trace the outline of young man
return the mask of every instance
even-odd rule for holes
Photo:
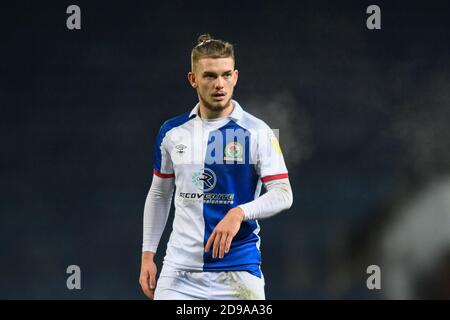
[[[192,110],[165,122],[160,129],[154,149],[153,180],[146,201],[144,211],[143,246],[141,272],[139,281],[144,292],[149,299],[265,299],[264,278],[260,268],[261,261],[258,218],[266,218],[291,207],[293,199],[287,171],[278,141],[273,132],[263,121],[249,114],[232,98],[238,75],[235,65],[233,45],[225,41],[213,39],[208,35],[201,35],[191,54],[191,70],[188,74],[189,83],[197,91],[199,102]],[[166,224],[175,187],[175,218],[161,273],[156,283],[157,268],[153,259]],[[262,183],[267,191],[260,197]]]

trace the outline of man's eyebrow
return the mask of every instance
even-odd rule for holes
[[[212,75],[216,76],[217,74],[217,73],[210,71],[205,71],[204,70],[203,75]],[[233,70],[229,70],[222,73],[223,74],[231,74]]]
[[[214,73],[216,72],[207,71],[203,72],[203,75],[214,75],[214,76],[218,74]]]

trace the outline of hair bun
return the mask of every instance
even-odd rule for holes
[[[197,40],[198,44],[202,43],[203,42],[208,40],[212,40],[212,38],[210,34],[203,34],[199,36]]]

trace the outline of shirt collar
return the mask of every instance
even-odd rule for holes
[[[232,101],[234,108],[232,112],[229,116],[232,119],[236,121],[237,121],[241,119],[243,115],[243,110],[242,108],[237,101],[233,100]],[[189,118],[191,118],[195,116],[198,116],[198,112],[200,104],[201,103],[197,103],[195,107],[192,110],[189,115]]]

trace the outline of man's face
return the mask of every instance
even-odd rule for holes
[[[224,109],[229,106],[232,98],[234,87],[236,85],[238,77],[238,71],[234,69],[234,60],[230,57],[228,58],[204,58],[199,60],[194,66],[194,70],[188,74],[189,81],[194,88],[196,88],[201,102],[208,109],[214,111],[219,111]]]

